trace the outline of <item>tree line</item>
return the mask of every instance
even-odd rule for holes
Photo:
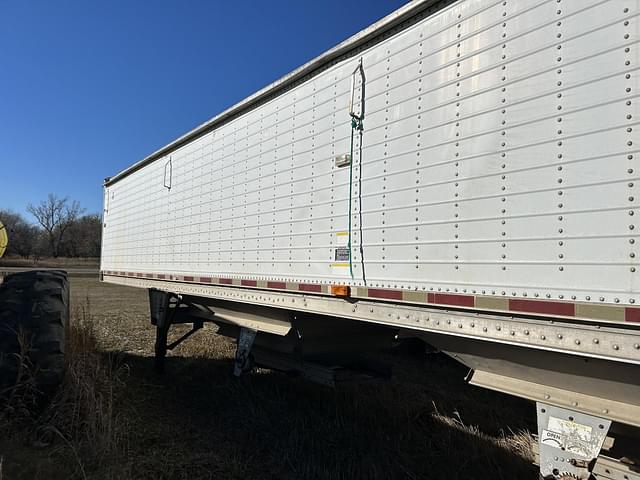
[[[102,220],[100,214],[86,214],[80,203],[66,197],[62,198],[50,193],[46,199],[36,204],[29,204],[26,209],[33,217],[34,223],[29,222],[22,214],[8,210],[0,209],[0,220],[6,227],[9,239],[8,245],[5,255],[11,255],[25,258],[58,257],[99,257],[101,245],[101,230]]]

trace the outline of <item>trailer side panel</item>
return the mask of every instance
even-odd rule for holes
[[[640,301],[636,254],[638,161],[636,125],[638,117],[638,0],[626,2],[529,0],[516,2],[461,0],[360,49],[304,81],[105,186],[102,268],[112,278],[126,276],[327,293],[330,284],[345,284],[362,289],[365,296],[432,303],[493,310],[530,311],[543,314],[628,321],[640,318],[633,306]],[[362,121],[352,121],[348,106],[353,97],[355,115],[365,114]],[[335,159],[350,154],[351,165]],[[364,76],[356,69],[361,60]]]

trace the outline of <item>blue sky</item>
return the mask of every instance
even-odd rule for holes
[[[313,2],[301,0],[241,1],[98,1],[0,0],[0,207],[25,213],[27,204],[44,199],[49,192],[79,200],[88,212],[100,212],[102,181],[276,79],[401,6],[402,0],[330,0]]]

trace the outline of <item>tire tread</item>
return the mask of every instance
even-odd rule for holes
[[[69,321],[69,287],[66,271],[39,271],[18,272],[7,276],[0,285],[0,386],[9,387],[15,381],[18,367],[17,356],[20,352],[20,347],[17,332],[24,331],[28,345],[27,357],[34,368],[34,379],[37,389],[45,395],[51,394],[62,380],[65,368],[65,336]]]

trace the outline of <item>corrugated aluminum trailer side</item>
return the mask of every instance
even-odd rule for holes
[[[361,321],[361,348],[375,345],[390,329],[409,329],[471,367],[470,382],[538,401],[542,471],[546,475],[588,475],[590,458],[597,457],[611,420],[640,427],[640,292],[636,258],[638,73],[639,0],[528,0],[518,1],[462,0],[454,2],[415,1],[105,182],[105,203],[101,273],[105,281],[152,289],[152,313],[162,347],[176,305],[189,306],[184,321],[215,321],[239,327],[239,372],[254,342],[279,354],[261,352],[264,362],[285,367],[293,330],[316,331],[309,313]],[[553,452],[570,441],[580,443],[572,463]],[[338,336],[352,328],[335,320],[331,327]],[[575,431],[591,431],[577,439]]]

